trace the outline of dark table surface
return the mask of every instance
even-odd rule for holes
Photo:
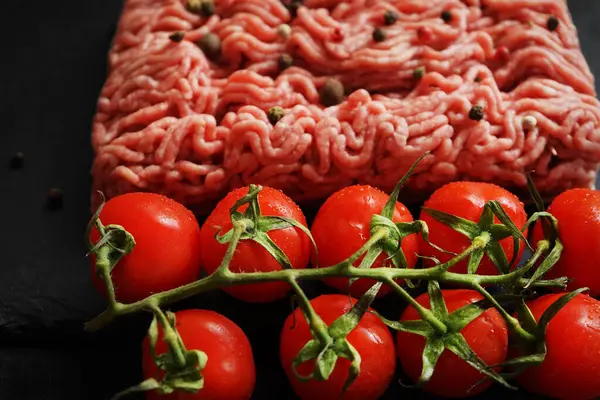
[[[140,379],[139,343],[145,329],[146,316],[141,315],[121,320],[100,333],[93,335],[84,334],[82,323],[102,310],[104,304],[92,287],[82,238],[84,228],[89,217],[90,167],[92,156],[90,145],[91,120],[95,111],[97,97],[105,78],[107,53],[123,0],[84,1],[72,0],[0,1],[0,25],[3,53],[0,63],[0,119],[2,126],[0,137],[0,208],[2,215],[0,234],[0,400],[25,400],[104,399]],[[215,291],[177,306],[215,309],[237,322],[248,334],[253,343],[258,371],[255,399],[293,399],[278,361],[278,336],[284,319],[290,310],[287,302],[261,306],[247,306]],[[600,36],[600,1],[570,0],[569,5],[578,28],[583,49],[595,74],[600,77],[600,53],[593,47]],[[52,186],[64,190],[64,209],[52,212],[45,208],[45,194]],[[422,392],[405,389],[394,383],[384,398],[428,398]],[[485,393],[481,398],[534,398],[523,392],[509,393],[499,388]],[[12,171],[7,166],[12,155],[19,151],[26,153],[24,169]],[[379,305],[397,315],[399,311],[391,297]]]

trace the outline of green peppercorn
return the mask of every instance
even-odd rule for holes
[[[184,39],[185,35],[183,32],[176,32],[172,34],[169,37],[170,40],[176,43],[178,43],[182,41]]]
[[[414,70],[413,75],[414,79],[418,80],[422,78],[425,74],[426,73],[426,69],[424,66],[420,66]]]
[[[207,58],[213,61],[218,60],[221,54],[221,42],[220,37],[212,33],[208,33],[201,38],[197,43],[197,44],[202,50],[205,54]]]
[[[200,14],[202,11],[202,7],[203,3],[202,0],[187,0],[185,6],[186,10],[194,14]]]
[[[385,12],[384,17],[384,21],[385,25],[392,25],[396,23],[398,19],[398,15],[395,11],[389,10]]]
[[[292,66],[293,64],[293,60],[292,56],[286,53],[284,53],[279,56],[277,61],[278,63],[279,70],[282,71]]]
[[[344,86],[339,80],[335,79],[328,79],[320,90],[320,102],[323,106],[328,107],[340,104],[343,100],[345,91]]]
[[[473,106],[469,112],[468,116],[471,120],[475,121],[479,121],[483,119],[484,117],[483,107],[479,106]]]
[[[558,27],[559,26],[559,22],[558,18],[554,16],[550,16],[547,21],[547,29],[551,31],[555,31]]]
[[[448,23],[452,21],[452,15],[450,11],[446,10],[444,10],[441,14],[441,16],[442,20],[446,23]]]
[[[270,108],[267,114],[268,118],[272,125],[274,125],[280,120],[284,117],[285,113],[283,109],[279,106],[275,106],[275,107]]]
[[[386,34],[384,30],[380,28],[376,28],[373,32],[372,36],[374,41],[377,42],[381,42],[385,40],[386,38]]]

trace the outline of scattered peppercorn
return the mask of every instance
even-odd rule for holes
[[[203,16],[208,17],[214,15],[215,11],[215,7],[213,2],[209,0],[203,0],[201,4],[201,12]]]
[[[208,33],[201,38],[197,43],[197,44],[202,50],[208,58],[214,61],[218,60],[221,54],[221,42],[220,37],[212,33]]]
[[[523,123],[523,128],[528,131],[534,129],[537,125],[537,119],[534,117],[530,115],[523,117],[522,125]]]
[[[479,121],[483,119],[484,117],[483,107],[476,105],[471,108],[468,115],[471,120],[475,121]]]
[[[203,4],[202,0],[187,0],[185,6],[186,10],[192,13],[196,14],[200,14],[202,11],[202,4]]]
[[[385,25],[392,25],[397,22],[398,18],[398,14],[395,11],[389,10],[385,12],[384,17],[384,21]]]
[[[418,80],[422,78],[425,74],[426,73],[426,69],[424,66],[420,66],[413,71],[413,75],[414,79]]]
[[[372,37],[373,35],[373,40],[377,42],[381,42],[385,40],[386,38],[386,34],[384,30],[380,28],[376,28],[373,32]]]
[[[277,27],[277,32],[280,37],[284,39],[288,39],[291,34],[292,31],[290,26],[287,24],[282,24]]]
[[[279,106],[275,106],[275,107],[270,108],[267,114],[268,118],[272,125],[274,125],[280,120],[284,117],[285,113],[283,109]]]
[[[63,204],[63,191],[57,188],[52,188],[47,192],[47,196],[46,203],[47,207],[52,210],[56,210],[62,208]]]
[[[482,80],[481,76],[477,75],[474,79],[474,82],[478,83],[482,81]]]
[[[176,43],[178,43],[182,41],[184,39],[185,35],[183,32],[176,32],[172,34],[169,37],[170,40]]]
[[[553,31],[554,31],[558,28],[559,24],[559,19],[554,16],[550,16],[547,21],[547,26],[548,30]]]
[[[302,0],[292,0],[287,6],[289,12],[292,17],[293,18],[295,18],[297,16],[297,12],[299,8],[302,4]]]
[[[15,169],[21,169],[24,163],[24,155],[22,152],[18,152],[13,155],[13,156],[10,161],[10,168]]]
[[[446,10],[444,10],[441,14],[441,16],[442,20],[446,23],[448,23],[452,21],[452,15],[450,11]]]
[[[326,107],[330,107],[341,103],[343,99],[345,91],[343,84],[339,80],[335,79],[328,79],[320,90],[320,103]]]
[[[293,64],[293,59],[290,54],[284,53],[279,56],[277,61],[278,63],[279,70],[282,71],[292,66]]]

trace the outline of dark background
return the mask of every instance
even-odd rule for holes
[[[100,333],[91,336],[83,332],[82,324],[102,310],[104,304],[91,286],[83,239],[83,231],[89,217],[90,167],[92,156],[90,144],[91,121],[95,111],[97,97],[105,79],[107,51],[119,16],[122,0],[83,1],[77,0],[45,0],[11,1],[0,1],[0,36],[3,50],[0,59],[0,290],[0,399],[53,399],[106,399],[116,392],[140,380],[139,342],[144,333],[146,316],[140,315],[121,320]],[[278,361],[278,337],[284,319],[291,309],[287,302],[263,306],[248,306],[216,292],[189,301],[177,307],[199,307],[215,309],[234,320],[247,332],[253,344],[258,371],[255,399],[293,399]],[[570,0],[569,4],[579,32],[584,52],[596,75],[600,77],[600,52],[595,51],[595,42],[600,36],[600,1]],[[52,186],[64,190],[64,209],[52,212],[45,208],[45,194]],[[423,393],[402,388],[394,383],[385,398],[427,398]],[[495,389],[481,396],[487,398],[534,398],[524,392],[512,393]],[[24,169],[10,170],[7,163],[18,150],[26,154]],[[377,305],[393,317],[400,313],[392,297]]]

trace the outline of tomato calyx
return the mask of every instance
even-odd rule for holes
[[[237,200],[230,210],[231,221],[233,227],[222,235],[220,226],[214,238],[221,244],[231,244],[240,240],[252,240],[265,248],[277,261],[284,269],[292,269],[291,262],[287,256],[273,241],[267,234],[270,231],[294,227],[299,229],[309,237],[313,246],[315,252],[317,252],[316,244],[308,228],[294,219],[281,216],[262,216],[258,198],[263,186],[251,184],[246,195]],[[242,212],[238,209],[247,204],[246,210]],[[222,270],[227,269],[228,265],[222,264]]]
[[[520,324],[535,337],[535,341],[525,341],[517,339],[517,346],[520,352],[519,356],[515,358],[498,365],[504,367],[512,367],[512,372],[504,375],[508,377],[513,377],[518,375],[529,367],[541,364],[545,359],[547,352],[546,340],[545,340],[547,328],[552,319],[572,300],[578,295],[589,290],[588,288],[581,288],[574,291],[564,294],[549,306],[540,317],[539,322],[537,322],[528,306],[521,297],[516,310]],[[497,367],[492,365],[490,368]]]
[[[367,291],[350,310],[335,320],[327,327],[317,314],[312,311],[312,306],[300,303],[304,314],[310,326],[313,339],[307,342],[294,359],[292,365],[292,371],[299,380],[306,381],[312,379],[324,381],[328,379],[336,366],[337,360],[341,357],[350,360],[349,373],[342,389],[343,394],[356,379],[360,372],[361,358],[360,354],[356,349],[347,339],[348,334],[358,325],[362,317],[367,311],[383,284],[379,281]],[[313,372],[308,375],[301,375],[297,369],[301,364],[315,359]]]
[[[170,312],[165,313],[157,306],[151,307],[154,316],[148,331],[148,335],[150,347],[150,353],[159,369],[165,373],[161,379],[150,378],[137,385],[118,393],[112,400],[119,399],[127,395],[138,392],[156,391],[163,396],[177,391],[192,393],[196,393],[204,387],[204,380],[202,372],[206,365],[208,358],[204,352],[197,350],[187,350],[176,328],[176,316]],[[168,352],[159,355],[155,354],[159,335],[159,323],[163,331],[163,339],[168,347]]]
[[[96,256],[96,273],[101,277],[105,284],[110,309],[116,309],[119,305],[115,297],[114,288],[110,274],[112,270],[122,258],[129,254],[134,248],[136,244],[134,237],[120,225],[113,224],[103,225],[99,217],[105,203],[105,198],[102,192],[98,192],[101,198],[101,203],[87,225],[85,237],[89,251],[87,255],[94,253]],[[95,227],[99,233],[100,238],[96,243],[92,243],[91,238],[91,231]]]
[[[473,251],[469,258],[468,265],[468,274],[475,274],[482,260],[484,255],[487,255],[497,268],[500,274],[505,274],[509,272],[510,266],[516,262],[520,249],[520,240],[524,241],[529,248],[533,250],[521,231],[514,223],[502,207],[498,201],[492,200],[486,203],[483,211],[477,223],[445,212],[426,207],[422,208],[425,212],[437,221],[447,226],[469,238],[472,242],[484,240],[488,242],[484,248],[479,248]],[[512,259],[509,261],[501,246],[500,241],[512,236],[514,243]],[[494,223],[494,215],[501,223],[498,224]]]
[[[509,389],[517,389],[511,385],[499,374],[488,366],[471,348],[460,331],[493,305],[486,299],[467,305],[449,314],[438,282],[433,280],[428,283],[428,293],[430,301],[430,310],[433,316],[445,327],[444,331],[427,320],[392,321],[380,315],[379,318],[389,327],[395,330],[422,336],[426,338],[423,354],[423,365],[420,377],[413,387],[420,387],[429,382],[435,370],[438,359],[446,349],[455,354],[479,372]],[[421,313],[426,309],[414,301],[410,304]]]

